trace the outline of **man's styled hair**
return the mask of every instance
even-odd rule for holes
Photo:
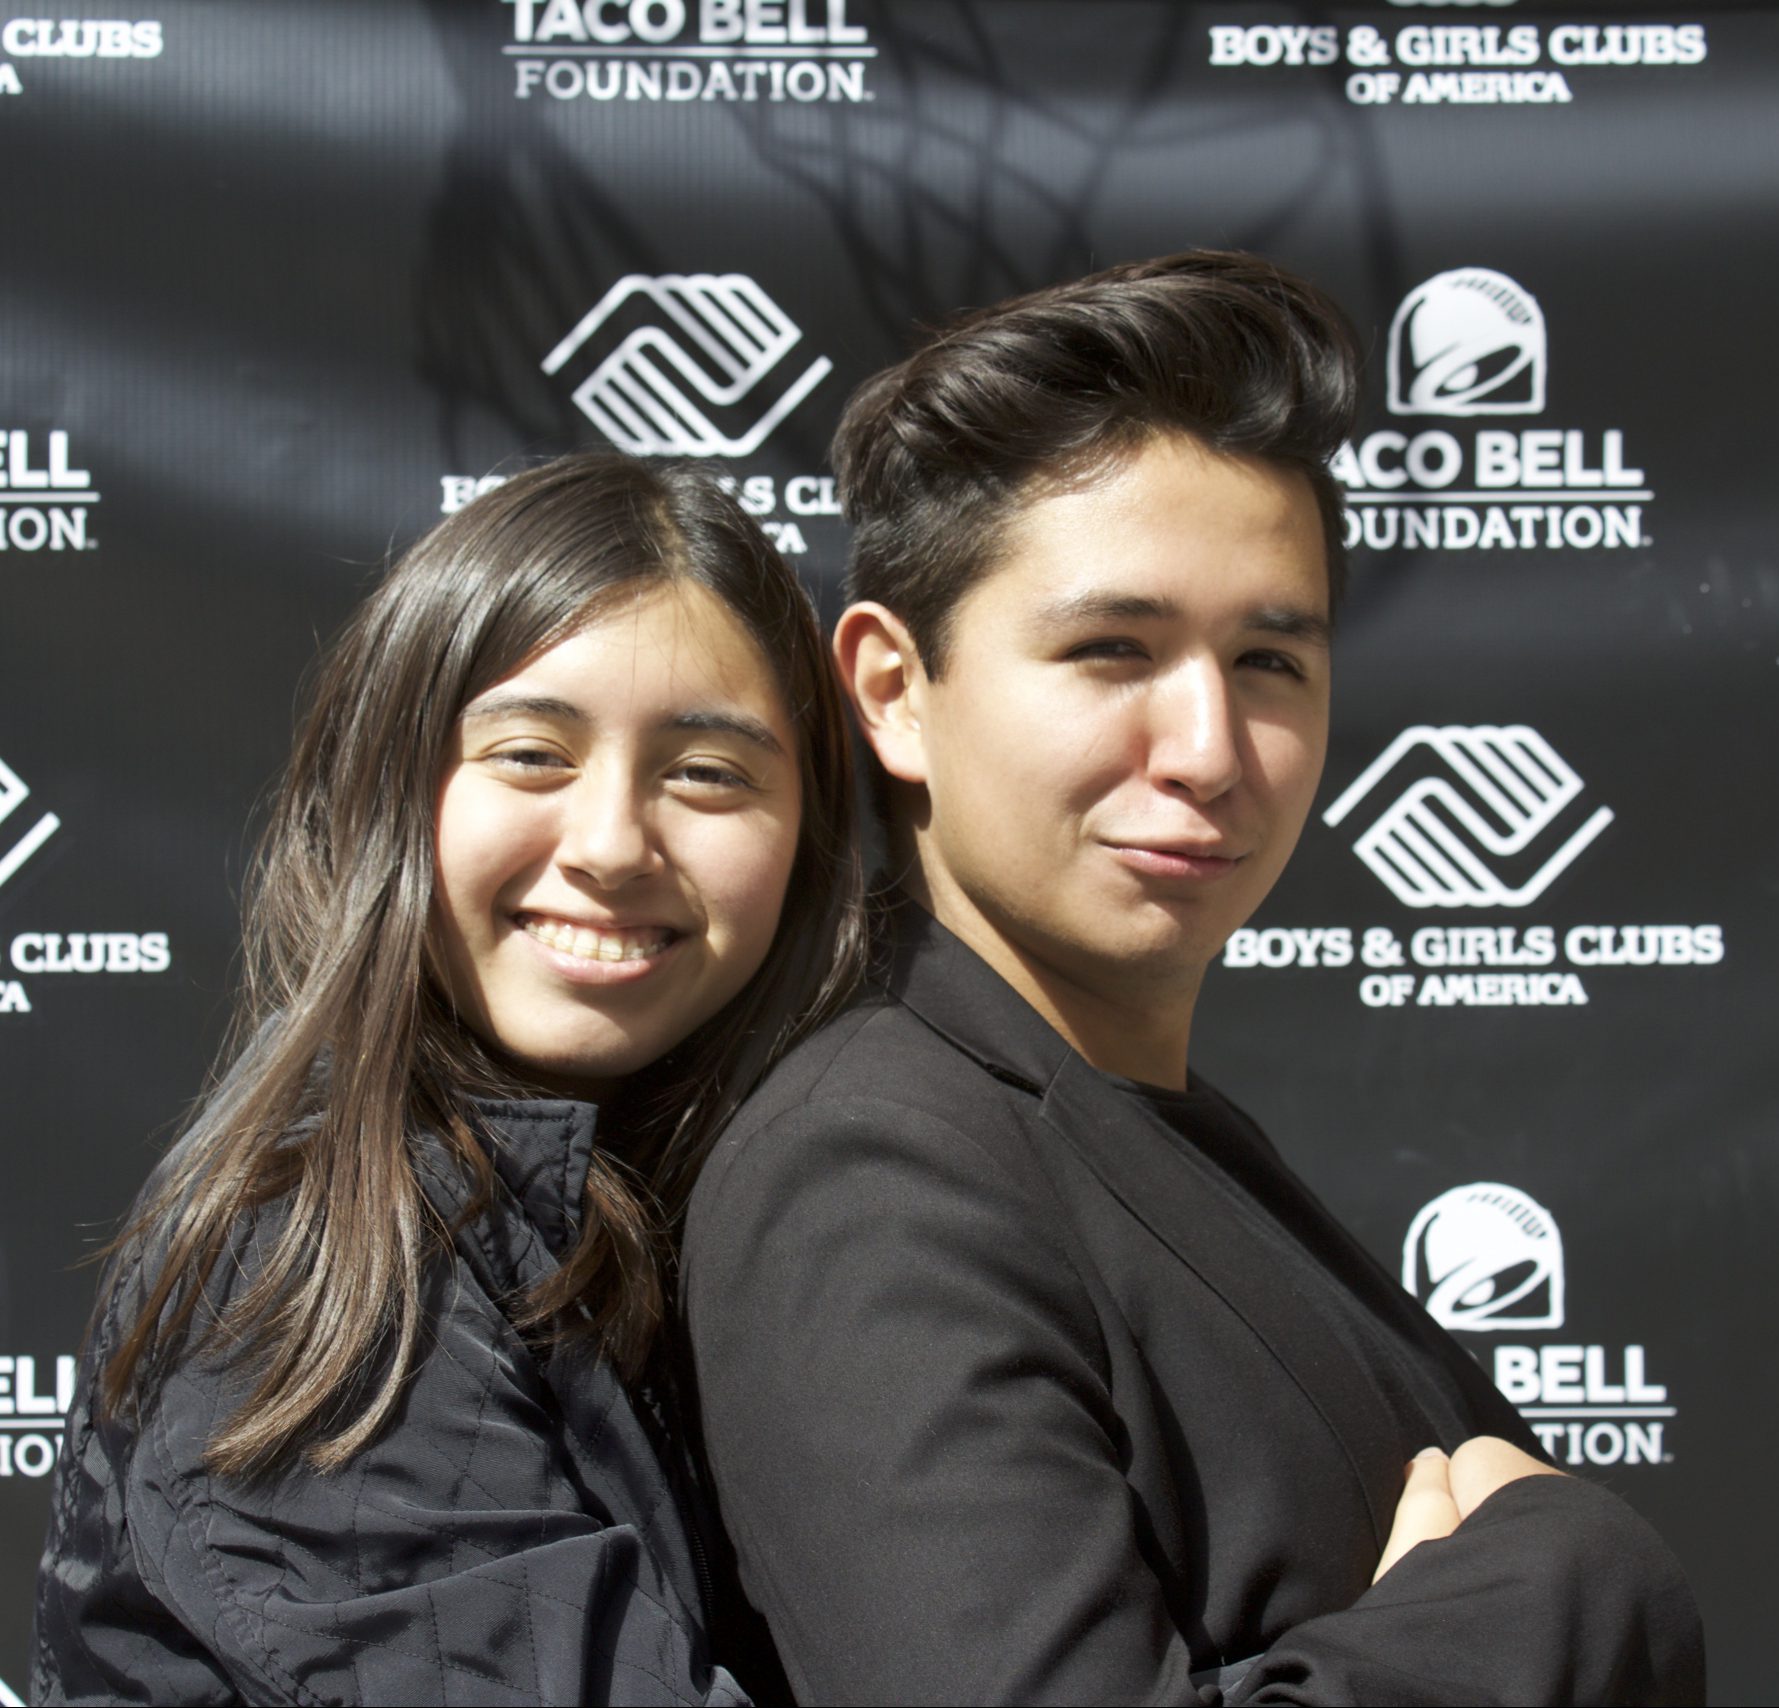
[[[1327,464],[1354,427],[1360,358],[1353,330],[1339,306],[1315,287],[1257,255],[1201,250],[1123,265],[964,314],[936,330],[913,355],[864,382],[847,404],[831,450],[844,514],[856,526],[846,595],[884,604],[907,624],[929,677],[941,675],[952,614],[968,590],[995,565],[1008,523],[1042,484],[1083,479],[1160,433],[1186,433],[1217,452],[1251,455],[1306,476],[1321,511],[1332,609],[1346,579],[1341,496]]]

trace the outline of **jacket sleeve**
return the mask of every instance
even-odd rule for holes
[[[1230,1703],[1699,1703],[1705,1700],[1704,1651],[1696,1609],[1678,1563],[1654,1531],[1618,1498],[1601,1488],[1567,1476],[1521,1479],[1488,1498],[1450,1538],[1419,1544],[1347,1610],[1306,1622],[1282,1637],[1230,1693]]]
[[[785,1115],[721,1158],[695,1204],[686,1247],[686,1302],[711,1472],[748,1595],[767,1620],[798,1698],[818,1702],[1199,1702],[1219,1699],[1191,1677],[1196,1663],[1140,1544],[1141,1517],[1121,1465],[1121,1432],[1096,1315],[1047,1214],[964,1132],[890,1102],[854,1100]],[[1658,1701],[1688,1690],[1688,1644],[1697,1629],[1666,1609],[1691,1602],[1663,1545],[1617,1500],[1578,1483],[1541,1478],[1542,1488],[1504,1490],[1448,1542],[1416,1550],[1355,1605],[1292,1630],[1233,1687],[1232,1700],[1301,1702]],[[1532,1652],[1527,1622],[1553,1639]],[[1626,1632],[1664,1634],[1627,1645]]]
[[[135,1563],[145,1585],[208,1652],[242,1701],[258,1703],[745,1703],[729,1674],[699,1664],[691,1625],[634,1523],[609,1523],[561,1450],[532,1366],[458,1320],[446,1319],[407,1396],[406,1415],[341,1471],[326,1477],[304,1469],[246,1484],[211,1477],[201,1458],[229,1391],[213,1372],[188,1360],[169,1377],[144,1421],[123,1491]]]

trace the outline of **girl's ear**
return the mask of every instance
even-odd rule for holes
[[[915,644],[904,623],[884,605],[868,601],[850,605],[841,616],[834,632],[833,649],[843,687],[855,710],[863,733],[887,773],[900,781],[924,785],[928,778],[922,715],[928,683]]]

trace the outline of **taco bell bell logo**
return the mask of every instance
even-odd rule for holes
[[[1553,1215],[1523,1191],[1496,1183],[1476,1183],[1449,1190],[1423,1207],[1413,1220],[1404,1243],[1402,1281],[1443,1327],[1476,1332],[1562,1326],[1564,1319],[1564,1262],[1562,1241]]]
[[[1388,408],[1392,414],[1460,417],[1540,413],[1544,409],[1547,357],[1546,324],[1538,302],[1514,280],[1499,271],[1472,267],[1443,272],[1425,281],[1404,298],[1391,324],[1388,346]]]

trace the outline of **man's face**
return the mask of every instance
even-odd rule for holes
[[[1011,522],[1002,560],[958,605],[941,679],[916,675],[913,696],[929,810],[917,832],[922,872],[937,917],[998,961],[1005,954],[1114,1004],[1193,995],[1204,967],[1270,890],[1298,839],[1323,766],[1329,713],[1328,595],[1321,517],[1304,477],[1252,459],[1216,454],[1181,436],[1163,436],[1086,487],[1037,499]]]

